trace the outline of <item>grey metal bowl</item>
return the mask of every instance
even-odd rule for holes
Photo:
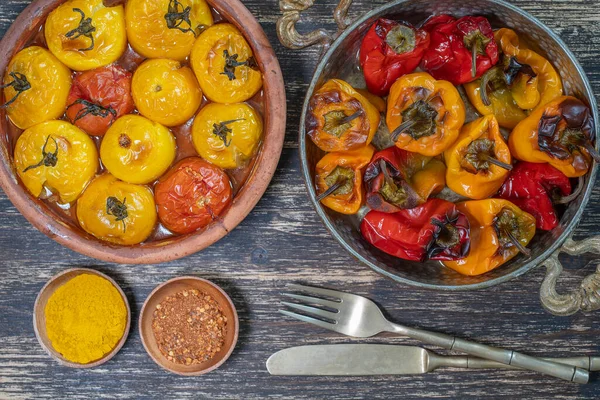
[[[558,251],[574,230],[590,197],[597,171],[595,163],[585,180],[585,186],[580,196],[567,207],[557,228],[550,232],[536,236],[531,245],[532,255],[529,259],[518,256],[505,265],[481,276],[470,277],[462,275],[436,262],[420,263],[406,261],[385,254],[363,240],[358,227],[359,221],[356,216],[345,216],[323,207],[316,201],[315,184],[315,165],[324,153],[306,137],[305,122],[308,102],[314,91],[330,78],[342,78],[360,86],[361,75],[357,57],[362,38],[373,23],[380,17],[403,20],[418,24],[431,15],[447,13],[455,16],[482,15],[488,17],[494,27],[508,27],[517,31],[527,42],[535,45],[539,51],[551,61],[561,74],[566,94],[575,96],[588,103],[592,110],[595,121],[599,121],[596,101],[591,86],[580,65],[561,39],[541,22],[519,8],[500,0],[395,0],[363,16],[346,28],[345,16],[352,0],[342,0],[334,15],[340,29],[334,41],[323,29],[302,36],[294,29],[300,13],[312,5],[312,0],[285,0],[280,3],[284,15],[278,22],[278,33],[283,44],[291,48],[299,48],[318,43],[324,44],[326,50],[317,67],[307,92],[301,118],[299,139],[303,173],[310,197],[317,212],[331,233],[351,254],[374,270],[396,281],[420,287],[442,290],[465,290],[486,288],[509,280],[525,273],[541,264]]]

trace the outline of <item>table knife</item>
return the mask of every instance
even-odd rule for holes
[[[311,345],[288,348],[273,354],[267,361],[266,365],[270,375],[301,375],[352,376],[422,374],[444,367],[478,369],[493,368],[512,369],[516,368],[504,364],[469,356],[443,356],[417,346],[364,344],[336,344],[332,345]],[[581,356],[570,358],[547,358],[549,360],[582,368],[592,371],[600,371],[600,357]]]

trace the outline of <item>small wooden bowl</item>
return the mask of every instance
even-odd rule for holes
[[[123,291],[113,279],[102,273],[91,269],[83,268],[77,268],[64,271],[52,277],[48,283],[42,288],[37,297],[34,305],[33,320],[34,328],[37,339],[44,350],[54,359],[62,365],[73,368],[92,368],[105,363],[114,357],[124,344],[128,336],[131,322],[131,313],[128,301]],[[83,274],[89,274],[99,276],[109,281],[119,292],[125,304],[127,312],[127,320],[124,334],[113,350],[100,359],[90,363],[85,364],[75,363],[66,359],[58,352],[53,347],[47,335],[46,329],[45,312],[45,308],[49,299],[58,288],[72,279]]]
[[[205,374],[218,368],[230,357],[237,343],[239,332],[239,322],[236,309],[230,297],[217,285],[207,280],[192,276],[185,276],[174,278],[165,282],[154,289],[147,298],[142,308],[139,319],[139,329],[143,345],[149,355],[159,366],[173,373],[185,376],[196,376]],[[195,289],[213,297],[221,307],[228,322],[224,342],[220,352],[211,359],[201,364],[189,365],[182,365],[169,361],[160,351],[153,332],[152,325],[155,307],[168,296],[173,295],[182,291]]]

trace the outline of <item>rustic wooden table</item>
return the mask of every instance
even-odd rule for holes
[[[493,397],[534,399],[598,397],[600,384],[595,373],[589,385],[568,384],[530,372],[445,370],[425,375],[357,378],[326,378],[270,377],[264,363],[271,354],[286,347],[312,343],[350,343],[354,340],[285,318],[277,313],[280,292],[288,282],[310,283],[348,290],[377,300],[395,320],[537,355],[568,356],[599,353],[598,338],[600,334],[599,313],[561,318],[548,315],[539,304],[538,291],[544,272],[541,268],[509,283],[485,291],[454,293],[433,292],[396,284],[379,276],[350,257],[329,235],[310,206],[300,174],[297,146],[297,129],[303,96],[318,56],[317,50],[291,51],[283,48],[276,39],[275,24],[278,14],[276,0],[246,0],[246,4],[262,24],[278,54],[286,82],[289,112],[287,137],[279,168],[267,193],[249,217],[225,239],[199,254],[169,264],[149,266],[113,265],[99,262],[67,250],[31,227],[0,191],[0,398],[66,397],[95,398],[137,397],[182,398],[373,398]],[[221,369],[201,377],[184,378],[168,374],[153,363],[143,349],[135,320],[145,298],[158,283],[186,273],[215,281],[230,294],[239,311],[241,327],[239,344],[229,361]],[[36,294],[51,276],[72,266],[90,266],[111,275],[123,287],[131,303],[134,321],[128,340],[118,355],[108,363],[93,370],[75,370],[61,367],[49,358],[37,343],[32,326],[32,310]],[[598,32],[600,0],[515,0],[511,1],[543,21],[564,39],[583,65],[596,91],[600,95],[600,68],[597,61],[600,44]],[[596,189],[577,232],[578,238],[600,233],[600,188]],[[317,26],[334,27],[331,15],[334,0],[326,0],[309,10],[301,28],[307,30]],[[1,0],[0,5],[0,36],[4,31],[31,0]],[[595,267],[591,258],[569,262],[563,288],[572,287]],[[356,1],[350,15],[358,16],[385,1]],[[378,337],[361,342],[380,343],[417,344],[404,338]]]

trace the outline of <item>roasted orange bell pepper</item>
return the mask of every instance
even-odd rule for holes
[[[547,162],[571,178],[582,176],[586,174],[591,166],[592,157],[600,163],[600,157],[594,146],[595,130],[593,118],[589,107],[575,97],[564,96],[554,100],[543,107],[538,109],[515,127],[509,138],[509,147],[512,155],[519,160],[537,163],[543,163]]]
[[[380,121],[380,114],[376,107],[365,97],[359,93],[347,82],[337,79],[331,79],[324,84],[312,97],[309,104],[306,127],[307,133],[318,147],[327,152],[336,151],[336,152],[356,149],[369,144],[378,128]]]
[[[358,149],[346,152],[336,152],[325,155],[316,165],[316,183],[318,196],[317,200],[327,207],[335,211],[345,214],[356,214],[361,207],[363,199],[362,186],[362,170],[370,161],[376,149],[371,146],[366,146]]]
[[[493,195],[500,188],[512,169],[510,151],[500,132],[498,123],[494,115],[487,115],[464,126],[457,140],[444,154],[447,167],[446,180],[448,187],[460,195],[474,199],[484,199]]]
[[[411,209],[426,202],[431,195],[439,193],[445,186],[446,167],[443,162],[437,159],[406,151],[393,146],[375,154],[365,171],[364,178],[367,190],[366,201],[371,209],[388,213],[394,213],[404,209]]]
[[[440,154],[450,146],[456,139],[465,120],[465,107],[458,91],[450,82],[435,79],[427,73],[420,72],[406,75],[398,79],[391,88],[388,100],[387,116],[386,120],[392,139],[398,148],[428,156],[435,156]]]
[[[445,265],[464,275],[475,276],[488,272],[502,265],[513,258],[520,252],[527,256],[531,253],[526,247],[536,233],[536,219],[531,215],[523,211],[509,201],[500,199],[485,199],[487,200],[468,201],[457,204],[457,209],[466,215],[469,220],[471,231],[471,248],[469,254],[463,259],[455,261],[444,261]]]
[[[549,61],[537,53],[531,50],[520,40],[515,31],[504,28],[495,32],[495,38],[503,53],[500,63],[495,67],[491,69],[480,79],[465,85],[465,89],[471,102],[478,112],[484,115],[495,115],[501,127],[512,129],[522,120],[526,118],[530,111],[543,106],[563,94],[561,77]]]

